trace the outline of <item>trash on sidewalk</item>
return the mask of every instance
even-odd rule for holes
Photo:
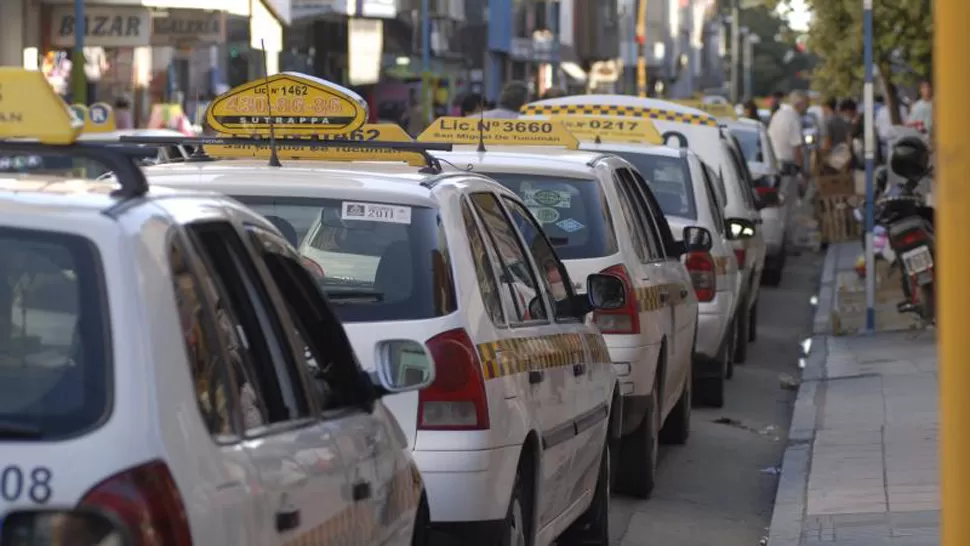
[[[780,383],[780,387],[785,390],[796,391],[798,390],[800,382],[798,380],[787,374],[780,374],[779,377]]]

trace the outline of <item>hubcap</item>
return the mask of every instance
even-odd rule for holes
[[[512,504],[511,509],[512,523],[510,531],[510,546],[526,546],[525,529],[525,525],[521,503],[518,498],[514,498]]]

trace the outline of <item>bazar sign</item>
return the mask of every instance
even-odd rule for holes
[[[151,32],[151,13],[148,8],[124,6],[101,7],[97,6],[85,6],[84,36],[86,46],[111,47],[137,47],[149,45]],[[76,26],[74,5],[58,5],[51,8],[51,44],[58,47],[74,47]]]
[[[152,21],[151,44],[160,46],[175,45],[186,42],[199,43],[220,44],[225,42],[225,12],[188,9],[171,9],[163,11],[156,11]]]

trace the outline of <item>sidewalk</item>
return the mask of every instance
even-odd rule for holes
[[[939,544],[939,483],[937,453],[938,431],[938,378],[934,330],[883,333],[868,337],[831,337],[824,332],[830,304],[833,272],[838,269],[838,252],[830,250],[823,276],[813,346],[805,366],[790,430],[769,535],[769,546],[927,546]]]

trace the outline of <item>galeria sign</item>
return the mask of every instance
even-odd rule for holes
[[[518,119],[480,119],[457,117],[443,117],[437,119],[423,132],[417,137],[418,142],[463,144],[474,145],[481,141],[488,145],[509,145],[566,147],[572,149],[578,148],[578,141],[560,122],[552,120]]]
[[[558,121],[580,140],[594,140],[598,137],[601,142],[611,142],[635,144],[663,144],[663,139],[659,132],[650,120],[646,118],[616,118],[577,116],[571,115],[569,116],[552,116],[551,119]]]
[[[290,72],[285,72],[239,86],[216,98],[207,110],[206,119],[210,127],[220,133],[242,137],[269,135],[271,122],[277,135],[303,135],[346,134],[360,129],[367,119],[367,105],[363,98],[342,86],[308,75]]]

